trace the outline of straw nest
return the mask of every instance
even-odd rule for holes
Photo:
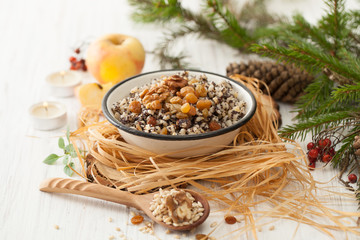
[[[341,194],[334,190],[323,187],[319,188],[319,183],[315,181],[307,167],[305,154],[297,143],[289,140],[285,141],[278,136],[277,131],[276,116],[266,107],[267,103],[262,102],[262,96],[257,79],[234,75],[232,78],[246,85],[254,94],[258,102],[257,111],[251,120],[245,125],[241,127],[240,132],[234,140],[232,146],[224,146],[223,150],[207,156],[195,156],[191,158],[174,159],[161,155],[157,155],[126,143],[118,132],[117,128],[102,119],[100,110],[85,107],[79,114],[80,128],[71,134],[71,140],[79,153],[84,150],[88,153],[84,159],[79,155],[82,171],[76,173],[90,181],[139,194],[155,191],[160,188],[192,186],[207,196],[209,201],[216,204],[225,216],[232,215],[243,221],[239,228],[221,237],[234,239],[241,234],[250,234],[252,239],[257,239],[257,232],[262,225],[270,222],[265,219],[287,219],[312,226],[334,238],[332,230],[339,230],[356,235],[360,235],[356,221],[360,214],[356,212],[342,212],[328,207],[324,200],[329,200],[328,195],[337,194],[354,202],[353,194]]]

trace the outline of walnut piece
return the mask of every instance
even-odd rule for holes
[[[173,222],[177,223],[187,221],[191,219],[191,217],[192,211],[191,213],[192,204],[191,200],[187,197],[185,191],[181,191],[177,193],[176,192],[175,196],[171,196],[171,195],[166,198],[166,207],[167,207]]]
[[[162,85],[157,85],[152,87],[147,91],[144,90],[142,93],[142,103],[144,104],[146,108],[153,110],[161,109],[162,107],[162,103],[168,98],[170,94],[168,86]],[[146,93],[144,94],[143,94],[144,92]]]
[[[188,81],[182,77],[178,75],[173,75],[169,77],[164,79],[164,84],[170,87],[170,88],[177,89],[181,88],[187,85],[188,85]]]

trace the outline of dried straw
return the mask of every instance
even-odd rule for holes
[[[79,117],[84,126],[71,134],[72,141],[80,148],[85,148],[92,157],[87,177],[98,173],[106,181],[101,181],[94,177],[96,182],[140,194],[153,191],[159,188],[174,187],[180,186],[186,183],[196,188],[204,193],[210,201],[218,203],[225,215],[240,215],[244,219],[242,227],[224,235],[223,238],[234,238],[243,234],[253,233],[251,238],[257,239],[257,228],[265,224],[263,219],[287,219],[312,226],[334,238],[332,230],[337,230],[360,235],[359,227],[356,225],[355,218],[360,217],[360,213],[338,211],[327,206],[324,200],[320,201],[318,182],[314,180],[307,167],[304,153],[297,143],[290,141],[286,143],[278,136],[275,121],[264,107],[260,99],[259,81],[255,79],[237,75],[232,78],[243,83],[254,93],[258,101],[257,110],[253,118],[245,125],[241,127],[241,131],[235,139],[232,146],[225,146],[223,150],[210,155],[179,159],[174,159],[161,155],[157,155],[127,143],[123,140],[116,127],[105,121],[100,121],[98,110],[89,108],[82,110]],[[338,193],[342,197],[352,197],[352,195]],[[83,164],[83,173],[85,176],[86,170]],[[216,184],[216,189],[210,186]],[[85,143],[86,147],[80,145]]]

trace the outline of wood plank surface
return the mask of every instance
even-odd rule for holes
[[[57,138],[64,135],[66,127],[52,131],[42,131],[34,130],[28,114],[29,107],[36,102],[53,100],[61,102],[67,106],[69,130],[76,130],[76,115],[80,106],[75,98],[58,98],[51,96],[45,84],[45,77],[52,72],[69,68],[68,59],[75,45],[84,40],[90,41],[96,37],[109,33],[122,33],[137,37],[148,51],[152,50],[162,35],[162,28],[158,26],[135,24],[130,18],[131,9],[126,0],[53,0],[49,1],[43,0],[0,0],[0,67],[1,71],[0,84],[0,131],[1,135],[0,146],[1,158],[0,177],[1,181],[0,192],[0,240],[31,239],[108,239],[113,236],[117,239],[126,239],[120,236],[125,235],[128,239],[176,239],[176,233],[167,234],[164,228],[155,225],[155,236],[141,233],[136,226],[127,223],[131,218],[130,212],[136,210],[112,203],[78,196],[47,194],[39,191],[38,186],[43,179],[51,177],[66,177],[61,163],[51,166],[43,164],[42,160],[51,153],[61,153],[57,146]],[[244,60],[256,57],[240,55],[230,48],[208,40],[185,39],[177,44],[192,54],[190,61],[198,69],[224,74],[226,67],[230,62]],[[321,16],[324,5],[319,1],[308,0],[304,1],[272,0],[271,4],[272,10],[282,12],[288,15],[297,9],[313,22]],[[223,213],[212,212],[210,218],[193,233],[179,234],[180,239],[195,239],[195,233],[208,233],[212,222],[217,222],[223,224],[212,234],[218,239],[231,239],[226,234],[237,228],[222,223]],[[291,239],[298,224],[284,219],[273,223],[274,230],[270,230],[268,226],[258,233],[259,239],[269,239],[284,240]],[[326,235],[312,227],[301,225],[293,239],[329,239]],[[338,197],[331,197],[331,203],[334,208],[343,211],[357,211],[356,201],[346,201]],[[314,171],[315,178],[321,181],[327,181],[338,173],[329,167]],[[294,116],[291,105],[280,104],[283,125],[291,123]],[[152,56],[148,54],[143,72],[157,70],[159,66]],[[335,239],[346,239],[344,232],[333,232]],[[95,81],[88,75],[84,75],[84,82]],[[191,7],[198,1],[183,1]],[[329,186],[341,186],[337,181],[332,181]],[[251,235],[245,235],[238,239],[252,239]],[[350,234],[349,239],[359,239]],[[55,229],[53,225],[59,225],[59,230]],[[122,232],[116,231],[116,227],[120,228]]]

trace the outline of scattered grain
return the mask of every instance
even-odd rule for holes
[[[212,222],[214,223],[211,223],[210,227],[213,228],[216,226],[217,226],[217,222]]]
[[[181,226],[188,225],[196,221],[203,215],[204,209],[200,202],[196,202],[193,196],[189,193],[183,190],[178,190],[174,189],[168,190],[164,190],[160,189],[158,194],[154,195],[154,197],[150,205],[150,209],[155,218],[160,220],[167,224],[175,226]]]

